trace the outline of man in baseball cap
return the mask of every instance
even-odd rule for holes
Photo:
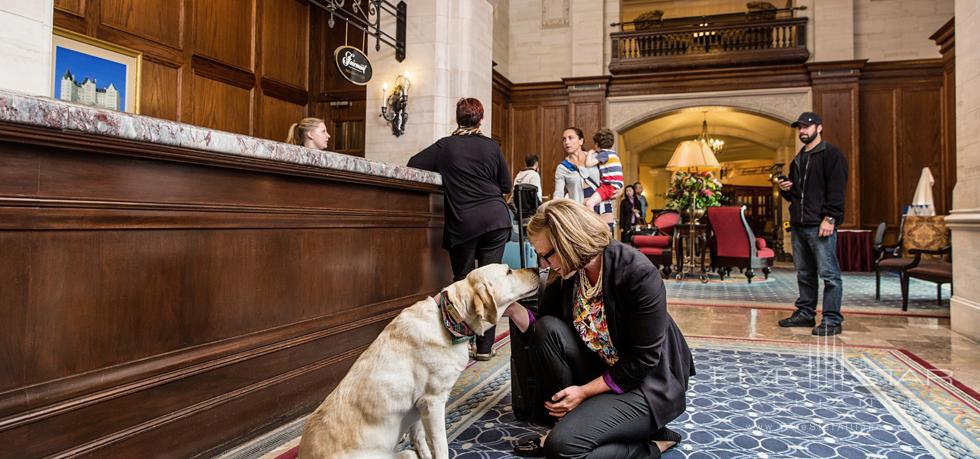
[[[794,265],[798,276],[799,295],[795,305],[797,309],[791,316],[779,321],[780,327],[813,327],[812,335],[827,336],[841,334],[843,318],[841,308],[843,285],[836,252],[837,228],[843,218],[848,170],[847,160],[840,150],[822,139],[823,121],[817,113],[803,112],[793,124],[803,146],[790,165],[790,174],[778,182],[781,196],[790,202],[790,217]],[[816,311],[819,283],[822,278],[824,285],[822,321],[816,325]]]
[[[822,125],[823,123],[821,117],[817,114],[813,112],[803,112],[796,121],[790,125],[794,128],[798,128],[801,126]]]

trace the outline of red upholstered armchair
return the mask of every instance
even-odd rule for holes
[[[657,215],[652,223],[656,228],[656,233],[652,235],[634,235],[632,239],[632,243],[641,253],[645,254],[652,263],[660,268],[665,277],[669,277],[671,270],[672,261],[673,233],[674,227],[680,220],[680,216],[677,212],[671,211],[666,211]]]
[[[656,229],[658,234],[670,236],[673,236],[674,227],[680,222],[681,218],[680,213],[673,211],[663,211],[654,218],[653,224]]]
[[[766,247],[764,239],[755,237],[746,219],[743,206],[724,206],[720,207],[708,207],[707,216],[714,234],[715,243],[713,248],[712,265],[722,278],[730,273],[731,268],[735,267],[743,269],[749,284],[755,274],[754,269],[761,269],[767,279],[771,269],[775,255],[773,250]]]

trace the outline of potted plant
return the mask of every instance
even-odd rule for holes
[[[722,205],[725,199],[721,191],[722,185],[711,172],[675,172],[672,178],[670,188],[668,189],[666,207],[680,212],[688,216],[688,221],[696,221],[704,215],[707,207],[718,206]]]

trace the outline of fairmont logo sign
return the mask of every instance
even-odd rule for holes
[[[372,76],[372,66],[367,56],[358,49],[350,46],[341,46],[334,51],[335,63],[342,76],[352,83],[360,85],[364,85],[368,83]]]

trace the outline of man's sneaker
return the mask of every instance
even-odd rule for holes
[[[798,311],[793,313],[790,317],[780,320],[778,323],[780,327],[814,327],[816,324],[814,317],[807,317]]]
[[[821,336],[830,336],[840,334],[842,331],[842,324],[832,325],[828,325],[823,322],[821,324],[813,328],[812,335]]]

